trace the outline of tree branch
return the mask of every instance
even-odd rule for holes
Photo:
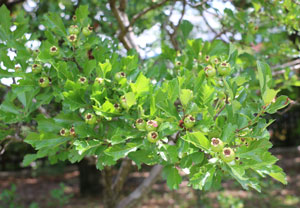
[[[150,11],[155,9],[163,5],[168,1],[170,0],[164,0],[159,3],[155,4],[154,4],[151,6],[147,8],[146,8],[140,12],[134,15],[131,20],[130,23],[129,27],[133,26],[137,20]]]
[[[286,70],[284,68],[290,67],[291,70],[296,70],[300,69],[300,59],[297,59],[283,64],[281,65],[276,65],[271,67],[272,70],[279,69],[283,69],[281,70],[272,72],[272,75],[275,76],[282,74],[284,74]]]
[[[151,170],[148,178],[145,179],[129,196],[123,199],[117,204],[116,208],[126,208],[135,206],[142,198],[145,195],[150,191],[152,186],[159,178],[163,168],[163,166],[159,165],[155,165]]]
[[[209,1],[210,0],[202,0],[204,1],[194,4],[187,2],[188,5],[193,8],[201,7]]]
[[[115,180],[112,186],[113,193],[114,191],[117,199],[119,195],[130,172],[131,168],[131,162],[128,158],[124,158],[121,164],[121,166],[119,170]]]
[[[127,50],[129,50],[133,48],[139,53],[140,53],[140,49],[134,40],[135,38],[134,34],[129,26],[130,23],[129,22],[128,15],[124,12],[126,11],[122,11],[116,7],[116,0],[109,0],[109,4],[113,14],[117,20],[118,24],[120,28],[119,35],[118,33],[118,38],[122,43],[126,49]],[[125,2],[124,0],[122,4]],[[124,7],[124,6],[125,5],[121,6]]]

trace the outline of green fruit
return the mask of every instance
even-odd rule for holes
[[[42,69],[42,66],[39,64],[33,64],[32,67],[32,72],[35,73],[40,73]]]
[[[63,127],[60,131],[60,135],[66,137],[64,136],[69,136],[70,134],[69,130],[68,130],[64,128]]]
[[[210,65],[206,67],[205,66],[205,70],[204,68],[206,76],[209,77],[214,77],[216,75],[216,71],[215,68]]]
[[[215,152],[219,152],[223,150],[224,144],[219,138],[212,138],[211,143],[211,150]]]
[[[209,62],[210,60],[210,56],[206,55],[205,58],[205,62]]]
[[[95,79],[95,83],[99,84],[103,84],[104,83],[104,79],[100,77],[98,77]]]
[[[121,106],[125,109],[128,109],[129,107],[126,100],[125,96],[121,96],[120,101]]]
[[[148,141],[152,143],[156,143],[159,139],[158,133],[154,131],[152,131],[148,133],[147,136]]]
[[[121,112],[121,108],[119,104],[115,103],[114,106],[115,111],[116,113],[120,113]]]
[[[40,87],[43,87],[44,88],[49,86],[50,82],[48,77],[42,77],[39,79],[39,83]]]
[[[228,162],[228,163],[234,160],[235,159],[235,155],[234,151],[230,148],[224,148],[221,154],[221,157],[224,162]]]
[[[70,34],[75,34],[75,35],[79,34],[80,31],[77,25],[71,25],[68,29],[68,30]]]
[[[69,131],[70,135],[75,137],[76,135],[74,126],[72,126]]]
[[[231,70],[231,68],[229,64],[225,62],[222,62],[218,68],[218,74],[222,76],[226,76],[230,74]]]
[[[87,113],[85,116],[85,122],[90,125],[93,125],[97,123],[97,120],[95,115],[91,113]]]
[[[123,72],[119,72],[117,73],[116,73],[114,77],[117,82],[120,82],[124,79],[126,79],[126,74]]]
[[[137,119],[135,123],[137,129],[141,131],[144,131],[146,126],[146,122],[142,119]]]
[[[93,28],[89,26],[88,27],[84,27],[82,30],[82,32],[84,36],[88,36],[93,32]]]
[[[83,84],[87,84],[87,80],[86,77],[80,77],[78,80],[79,83],[85,85]]]
[[[68,36],[68,40],[72,43],[76,42],[77,38],[77,35],[75,34],[71,34],[73,35]]]
[[[193,127],[195,125],[195,121],[196,121],[194,117],[190,115],[186,116],[184,120],[184,124],[185,128],[189,129]]]
[[[50,49],[50,54],[51,56],[55,56],[59,54],[59,48],[55,47],[57,46],[52,46]]]
[[[147,120],[146,126],[146,130],[149,131],[155,131],[157,129],[158,125],[157,121],[153,120],[149,120],[148,122]]]

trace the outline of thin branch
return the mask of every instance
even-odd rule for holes
[[[272,74],[274,76],[282,74],[284,74],[286,70],[284,68],[290,67],[291,70],[296,70],[300,69],[300,59],[297,59],[283,64],[281,65],[276,65],[271,67],[272,70],[279,69],[283,69],[278,71],[273,71]]]
[[[163,166],[159,165],[155,165],[151,170],[148,177],[127,197],[123,199],[117,204],[116,208],[125,208],[132,207],[136,206],[143,197],[144,196],[151,190],[152,185],[156,183],[156,182],[160,177],[161,171],[162,173]]]
[[[159,3],[155,4],[154,4],[151,6],[147,8],[146,8],[140,12],[134,15],[131,20],[130,23],[129,27],[133,26],[138,19],[142,17],[142,16],[146,14],[152,10],[153,10],[163,5],[168,1],[170,0],[164,0]]]
[[[194,4],[187,2],[188,5],[193,8],[201,7],[209,1],[210,0],[204,0],[204,1]]]
[[[286,113],[290,110],[295,106],[299,106],[300,104],[298,101],[296,101],[290,100],[290,103],[288,107],[282,111],[278,111],[277,114],[282,115]]]

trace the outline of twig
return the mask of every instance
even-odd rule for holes
[[[163,5],[168,1],[170,0],[164,0],[159,3],[155,4],[154,4],[151,6],[147,8],[146,8],[140,12],[134,15],[131,20],[129,26],[126,28],[131,27],[132,27],[138,19],[142,17],[142,16],[146,14],[150,11],[155,9]]]
[[[290,103],[288,107],[282,111],[281,112],[279,111],[278,110],[277,114],[282,115],[289,111],[290,110],[295,106],[300,105],[300,103],[297,101],[290,100]]]
[[[204,1],[194,4],[187,2],[188,5],[193,8],[201,7],[209,1],[210,0],[202,0]]]
[[[276,65],[271,67],[272,70],[279,69],[283,69],[278,71],[273,71],[272,74],[274,76],[282,74],[284,74],[286,70],[284,68],[290,67],[291,70],[296,70],[300,69],[300,59],[297,59],[283,64],[281,65]]]

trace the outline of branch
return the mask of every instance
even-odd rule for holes
[[[120,201],[117,205],[116,208],[126,208],[135,206],[143,197],[145,195],[151,190],[152,185],[156,183],[156,182],[159,178],[163,168],[163,166],[159,165],[157,165],[152,168],[148,177],[128,196]]]
[[[281,70],[272,72],[273,77],[274,76],[282,74],[284,74],[286,70],[284,68],[290,67],[291,70],[296,70],[300,69],[300,59],[297,59],[283,64],[281,65],[276,65],[271,67],[272,70],[277,69],[283,69]]]
[[[136,44],[134,40],[135,38],[134,34],[129,26],[130,23],[129,22],[128,15],[124,12],[118,9],[116,5],[116,0],[109,0],[109,4],[114,16],[117,20],[118,24],[120,28],[120,32],[119,33],[118,38],[122,43],[126,49],[127,50],[129,50],[133,48],[139,53],[140,53],[140,48]],[[124,7],[124,6],[125,5],[121,6]]]
[[[187,4],[191,7],[194,8],[200,7],[201,5],[201,7],[209,1],[210,0],[204,0],[204,1],[194,4],[188,2]]]
[[[171,33],[167,31],[168,35],[170,36],[171,42],[173,46],[175,49],[175,50],[179,51],[180,50],[178,42],[176,39],[177,35],[178,29],[182,21],[185,14],[186,4],[186,0],[182,0],[183,6],[182,10],[181,15],[178,22],[176,26],[175,27],[172,23],[172,21],[170,26],[174,29],[173,33]]]
[[[121,191],[123,187],[125,182],[126,182],[127,176],[129,175],[131,168],[131,161],[127,158],[125,158],[122,162],[119,170],[115,180],[112,186],[113,193],[114,191],[117,199],[118,197],[118,196]]]
[[[159,3],[155,4],[154,4],[151,6],[147,8],[146,8],[140,12],[134,15],[131,20],[130,23],[129,27],[133,26],[137,20],[150,11],[155,9],[161,6],[167,2],[168,1],[170,0],[164,0]]]

